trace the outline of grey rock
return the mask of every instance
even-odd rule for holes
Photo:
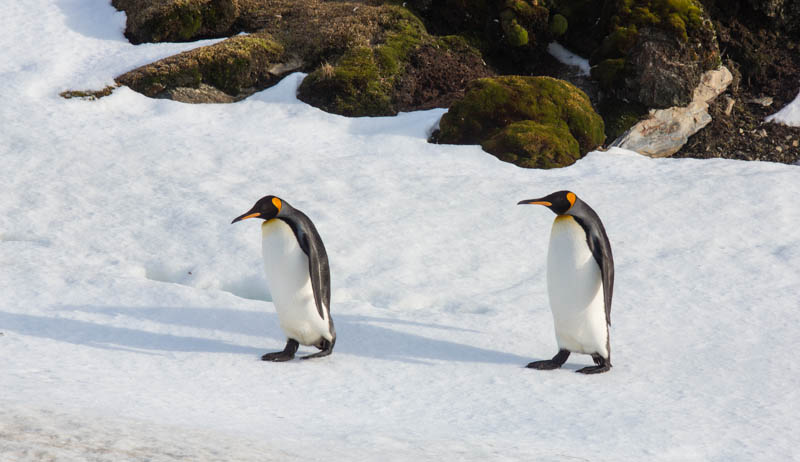
[[[712,119],[708,112],[708,103],[722,93],[730,84],[733,79],[732,74],[723,66],[716,70],[709,71],[703,74],[698,85],[694,88],[692,101],[687,106],[679,106],[663,109],[651,110],[647,118],[640,121],[613,142],[610,145],[631,150],[650,157],[668,157],[675,153],[687,142],[689,137],[710,123]]]

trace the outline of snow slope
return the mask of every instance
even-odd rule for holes
[[[0,41],[7,58],[0,75],[0,184],[0,461],[71,460],[337,460],[738,461],[798,459],[799,368],[792,354],[799,336],[800,170],[795,166],[722,160],[650,159],[620,149],[591,153],[571,168],[527,171],[499,161],[474,146],[430,145],[425,140],[442,109],[382,118],[351,119],[328,114],[297,101],[293,94],[303,75],[292,75],[273,88],[232,105],[190,105],[146,98],[124,87],[99,101],[63,100],[57,94],[66,89],[102,88],[120,72],[197,44],[129,45],[123,37],[124,15],[91,0],[28,0],[5,5]],[[591,359],[574,354],[561,371],[543,372],[523,368],[528,361],[551,357],[557,350],[545,290],[544,265],[552,213],[541,207],[517,207],[515,202],[565,188],[573,190],[601,215],[611,239],[618,271],[612,315],[612,372],[595,377],[574,374]],[[328,249],[332,273],[332,312],[339,336],[335,352],[327,359],[274,364],[257,360],[262,353],[281,349],[285,341],[263,282],[258,225],[229,223],[266,193],[281,196],[314,219]]]

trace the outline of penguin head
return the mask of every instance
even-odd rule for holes
[[[547,207],[552,211],[558,215],[564,215],[573,207],[578,199],[576,195],[570,191],[562,190],[550,194],[541,198],[525,200],[518,202],[518,205],[526,204],[543,205]]]
[[[233,220],[231,224],[235,223],[239,221],[251,218],[260,218],[264,220],[269,220],[278,217],[286,204],[279,198],[271,195],[270,195],[259,199],[251,209]]]

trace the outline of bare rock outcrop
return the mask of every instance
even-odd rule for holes
[[[716,70],[708,71],[702,75],[699,85],[694,89],[692,100],[688,105],[651,110],[646,118],[638,122],[621,136],[611,143],[612,146],[628,149],[650,157],[667,157],[677,152],[687,142],[689,137],[710,123],[712,119],[708,112],[708,104],[723,92],[733,80],[733,76],[727,68],[723,66]]]

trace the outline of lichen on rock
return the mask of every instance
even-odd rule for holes
[[[439,143],[460,144],[480,144],[487,151],[502,159],[524,167],[549,168],[569,165],[602,143],[605,137],[603,121],[593,108],[586,94],[567,82],[547,77],[502,76],[475,80],[469,85],[464,98],[454,103],[440,121],[440,128],[434,139]]]

